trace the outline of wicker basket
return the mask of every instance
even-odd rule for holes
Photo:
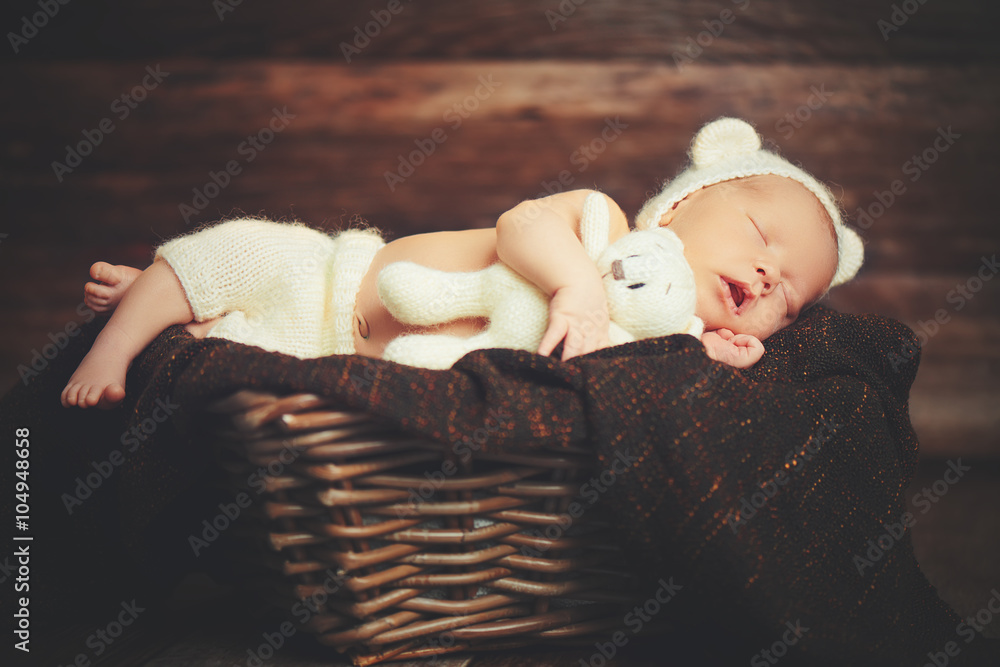
[[[241,549],[259,564],[261,590],[289,615],[289,621],[338,651],[347,652],[356,666],[468,650],[495,650],[542,643],[591,644],[622,624],[622,606],[633,586],[620,550],[608,542],[608,521],[600,505],[580,500],[581,486],[592,476],[586,449],[503,456],[469,455],[443,443],[411,437],[363,413],[340,411],[319,396],[304,394],[282,397],[243,390],[208,408],[209,430],[234,493],[244,492],[249,522],[245,537],[259,547]]]

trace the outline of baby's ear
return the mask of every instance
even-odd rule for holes
[[[672,221],[679,211],[684,210],[689,204],[689,200],[694,193],[691,193],[678,202],[674,204],[672,208],[665,213],[661,218],[659,222],[659,227],[666,227]]]

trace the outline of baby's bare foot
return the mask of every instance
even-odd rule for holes
[[[61,394],[61,402],[64,407],[75,406],[84,408],[97,406],[102,409],[110,409],[120,404],[125,395],[124,383],[130,360],[121,355],[120,350],[126,347],[127,335],[110,322],[102,331]]]
[[[114,265],[104,262],[97,262],[90,268],[90,275],[99,283],[91,282],[86,283],[84,290],[85,294],[84,299],[86,305],[96,312],[106,312],[114,309],[120,301],[122,297],[132,283],[143,271],[124,265]]]

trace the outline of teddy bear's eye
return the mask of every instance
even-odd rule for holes
[[[629,285],[628,286],[629,289],[637,289],[641,288],[645,286],[645,283],[639,282],[641,283],[636,283]]]

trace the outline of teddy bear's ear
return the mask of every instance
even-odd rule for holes
[[[680,252],[682,253],[684,248],[683,243],[679,236],[672,230],[667,227],[657,227],[649,230],[667,241]]]
[[[732,118],[721,118],[701,128],[692,142],[691,153],[692,160],[696,168],[703,168],[722,161],[758,151],[762,145],[760,136],[750,124],[740,119]]]

